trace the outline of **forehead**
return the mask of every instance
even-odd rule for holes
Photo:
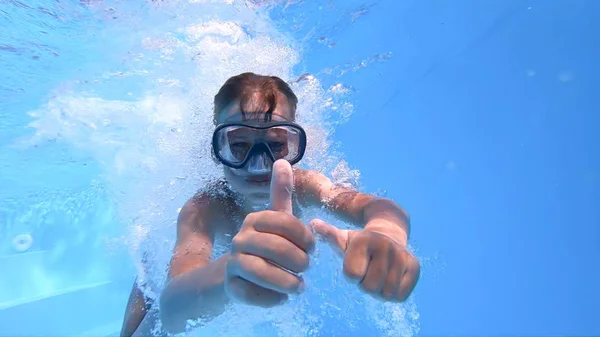
[[[263,112],[247,112],[243,113],[240,104],[240,99],[233,101],[218,113],[217,119],[217,123],[242,121],[251,120],[264,120],[266,114]],[[289,104],[286,99],[282,99],[277,102],[278,103],[272,113],[271,120],[276,121],[292,121],[294,118]]]

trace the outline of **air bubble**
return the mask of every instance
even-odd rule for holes
[[[223,169],[212,159],[211,146],[214,95],[229,77],[249,71],[261,74],[278,76],[290,84],[299,99],[297,118],[306,130],[309,141],[304,159],[299,163],[299,167],[324,173],[340,185],[355,187],[360,186],[360,172],[353,168],[331,138],[337,126],[351,116],[354,106],[347,96],[353,89],[340,82],[329,88],[324,88],[320,78],[310,73],[298,74],[293,71],[303,60],[298,41],[291,40],[286,32],[280,32],[267,16],[245,6],[216,1],[208,3],[198,2],[163,7],[149,15],[130,9],[124,1],[115,11],[121,17],[137,17],[134,24],[121,19],[118,25],[107,24],[105,35],[119,37],[124,31],[131,32],[126,38],[106,41],[107,48],[127,49],[126,69],[116,75],[108,70],[123,68],[122,60],[113,64],[106,63],[101,71],[81,75],[97,85],[86,87],[84,83],[74,85],[69,91],[59,91],[32,113],[34,134],[27,145],[35,146],[57,137],[70,147],[93,158],[98,165],[122,224],[129,228],[126,239],[145,295],[156,300],[167,280],[167,271],[175,243],[177,214],[186,201],[200,191],[217,196],[226,194],[213,183],[223,179]],[[349,287],[341,275],[341,260],[326,246],[319,246],[316,253],[319,258],[303,276],[309,281],[304,296],[272,311],[235,305],[201,329],[211,335],[238,335],[268,323],[278,335],[294,336],[317,335],[321,326],[330,322],[359,326],[371,318],[362,311],[321,309],[305,298],[329,303],[338,308],[352,307],[360,294],[358,287]],[[339,226],[345,226],[323,210],[304,210],[307,215],[300,220],[308,222],[311,215]],[[390,54],[378,54],[363,61],[350,64],[347,71],[389,58]],[[230,235],[214,244],[215,257],[228,251]],[[105,96],[101,93],[114,92],[115,87],[127,88],[122,97]],[[384,314],[392,325],[406,319]],[[173,39],[173,34],[184,34],[185,38]],[[125,46],[110,43],[133,43]]]

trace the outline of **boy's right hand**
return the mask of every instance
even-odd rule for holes
[[[287,299],[288,295],[301,292],[304,286],[303,279],[281,268],[282,267],[294,273],[300,273],[306,270],[310,264],[308,254],[314,247],[315,240],[312,231],[292,214],[293,171],[289,163],[284,160],[279,160],[274,163],[271,184],[271,195],[270,210],[260,212],[250,213],[245,219],[239,233],[233,238],[232,245],[226,268],[225,290],[230,298],[247,304],[265,307],[271,307],[282,303]]]

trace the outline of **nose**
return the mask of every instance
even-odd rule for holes
[[[272,170],[273,163],[269,157],[265,153],[261,153],[251,157],[247,165],[247,173],[254,175],[260,175],[269,174]]]

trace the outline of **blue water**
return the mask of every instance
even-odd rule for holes
[[[384,335],[397,336],[589,336],[600,335],[596,305],[600,300],[600,274],[596,267],[600,252],[600,184],[600,102],[596,91],[600,84],[600,4],[595,1],[340,1],[324,2],[280,1],[262,16],[264,8],[249,9],[242,0],[231,5],[219,1],[191,4],[185,1],[0,1],[0,188],[0,336],[35,335],[106,336],[118,332],[129,286],[140,267],[141,246],[152,247],[160,266],[170,245],[157,239],[170,231],[177,208],[203,178],[193,171],[195,163],[207,170],[205,161],[186,160],[193,147],[181,139],[205,140],[176,117],[190,117],[190,109],[207,103],[223,78],[249,68],[276,72],[291,81],[308,72],[317,82],[301,81],[297,86],[307,125],[326,124],[331,155],[311,151],[306,166],[323,161],[332,176],[340,159],[348,162],[340,177],[356,182],[363,190],[389,196],[404,206],[412,217],[411,245],[423,266],[423,274],[409,303],[394,312],[363,299],[337,277],[339,262],[322,247],[308,294],[273,316],[278,325],[241,309],[221,318],[223,326],[235,321],[237,313],[248,316],[238,324],[248,331],[285,335],[338,336]],[[241,31],[203,32],[199,60],[191,60],[196,41],[184,26],[215,21],[239,24]],[[12,238],[26,232],[34,241],[26,252],[15,251]],[[172,135],[171,128],[182,128],[181,137]],[[140,244],[139,231],[151,233]],[[171,158],[171,168],[160,164]],[[160,283],[159,271],[151,275]],[[173,179],[184,174],[188,180]]]

